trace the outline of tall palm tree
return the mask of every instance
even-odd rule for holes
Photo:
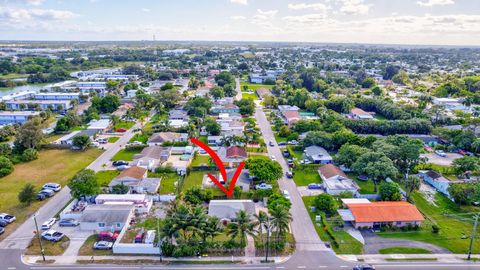
[[[255,225],[258,226],[259,235],[262,237],[263,237],[263,230],[268,219],[268,215],[267,213],[263,211],[259,211],[259,213],[254,215],[254,216],[256,220]]]
[[[222,226],[220,220],[216,217],[209,217],[206,221],[205,225],[203,228],[201,232],[202,239],[204,243],[205,243],[208,237],[210,237],[212,241],[215,236],[219,235],[222,230]]]
[[[236,221],[229,224],[228,223],[227,230],[227,235],[231,237],[232,240],[236,238],[240,238],[240,246],[245,248],[246,244],[246,239],[247,235],[249,235],[254,236],[255,230],[254,228],[255,226],[254,222],[251,221],[250,216],[246,211],[242,210],[236,213]]]
[[[272,218],[272,224],[274,229],[276,233],[276,241],[278,244],[280,237],[281,236],[282,236],[287,232],[289,232],[289,224],[292,219],[291,213],[289,211],[285,206],[281,205],[278,205],[272,209],[270,209],[270,213]]]
[[[190,221],[187,230],[191,232],[194,238],[197,234],[201,234],[202,230],[204,229],[207,223],[207,216],[206,216],[204,208],[200,206],[197,206],[190,210]]]

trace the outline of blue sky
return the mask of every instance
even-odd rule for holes
[[[0,39],[38,40],[151,40],[154,34],[157,40],[216,40],[239,41],[296,41],[319,42],[380,43],[454,45],[480,45],[480,1],[476,0],[0,0]]]

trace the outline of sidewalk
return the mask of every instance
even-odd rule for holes
[[[453,263],[466,262],[467,254],[370,254],[366,255],[336,255],[342,260],[355,262],[356,261],[363,261],[369,263],[389,263],[397,261],[432,261],[448,263]],[[480,260],[480,254],[471,255],[472,259]]]
[[[93,261],[91,256],[47,256],[45,257],[47,261],[54,260],[54,264],[68,265],[75,264],[79,261],[83,263],[97,263],[106,262],[110,264],[121,264],[130,261],[140,263],[159,263],[159,256],[124,256],[121,255],[117,256],[94,256]],[[209,261],[216,262],[221,261],[227,263],[258,264],[266,258],[262,257],[251,257],[245,256],[239,257],[230,256],[226,257],[203,257],[199,258],[195,257],[183,258],[177,258],[163,257],[162,262],[186,261],[190,262],[195,261],[204,262]],[[25,264],[35,265],[38,261],[42,260],[42,256],[27,256],[23,255],[22,260]],[[269,260],[271,260],[275,263],[279,263],[284,262],[290,258],[290,256],[285,256],[283,257],[270,257]]]

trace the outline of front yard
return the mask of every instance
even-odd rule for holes
[[[378,233],[380,237],[405,239],[430,243],[448,249],[454,253],[466,254],[469,248],[470,238],[473,228],[473,218],[470,209],[463,209],[459,207],[454,203],[444,196],[437,193],[435,197],[435,205],[427,201],[424,197],[422,193],[417,192],[411,195],[417,207],[422,213],[427,218],[418,231],[411,231],[407,232],[399,231],[391,231]],[[473,245],[473,253],[479,253],[480,249],[479,240],[476,240],[476,244]],[[439,233],[432,233],[432,224],[436,224],[440,229]],[[478,229],[475,239],[480,239],[480,232]]]
[[[19,203],[18,198],[19,191],[23,188],[26,183],[31,183],[39,190],[43,184],[50,182],[55,182],[65,186],[68,180],[72,178],[75,174],[86,167],[100,155],[102,151],[98,149],[89,149],[85,151],[57,150],[43,150],[39,152],[39,159],[30,162],[17,164],[13,173],[0,179],[0,212],[10,213],[16,215],[17,221],[6,227],[6,233],[0,237],[0,239],[4,237],[25,221],[25,219],[36,211],[45,201],[35,201],[29,206],[25,206]]]
[[[135,147],[136,148],[128,148],[122,149],[113,156],[111,160],[114,161],[120,160],[127,161],[132,161],[135,155],[140,153],[143,149]]]
[[[306,165],[300,165],[295,169],[293,170],[294,174],[293,179],[297,186],[308,186],[308,184],[313,183],[320,183],[322,182],[320,176],[318,172],[318,166]]]
[[[61,241],[57,242],[47,241],[42,239],[42,246],[44,250],[45,255],[48,256],[58,256],[63,254],[68,247],[70,242],[70,239],[66,236],[64,236]],[[35,236],[27,248],[25,252],[25,255],[41,255],[41,251],[39,242],[37,237]]]
[[[92,248],[94,244],[97,240],[97,235],[95,234],[90,236],[89,236],[82,246],[79,250],[78,255],[81,256],[108,256],[113,255],[113,254],[112,250],[96,250]]]

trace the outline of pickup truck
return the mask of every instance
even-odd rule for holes
[[[64,234],[60,232],[58,232],[54,230],[50,230],[46,231],[41,234],[42,238],[48,241],[57,242],[61,240],[64,236]]]

